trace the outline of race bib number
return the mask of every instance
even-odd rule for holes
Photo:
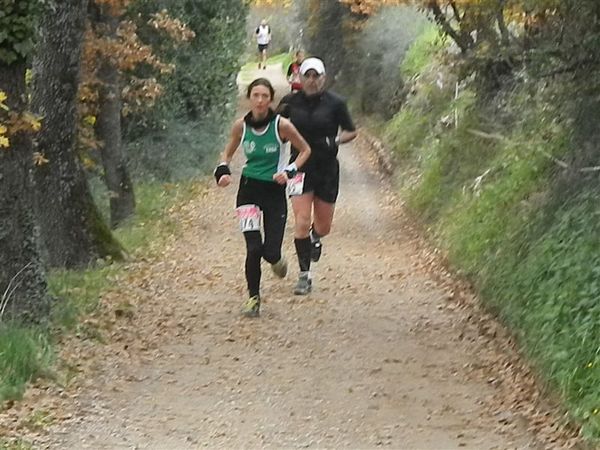
[[[236,208],[236,213],[240,223],[240,228],[242,232],[255,231],[260,231],[261,227],[261,212],[260,208],[256,205],[243,205]]]
[[[288,196],[297,196],[302,194],[303,190],[305,174],[304,172],[298,172],[295,176],[287,181],[287,192]]]

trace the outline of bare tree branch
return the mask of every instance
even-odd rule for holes
[[[446,16],[441,9],[440,6],[436,0],[430,0],[426,6],[433,12],[435,22],[442,28],[443,32],[453,39],[461,50],[464,53],[474,45],[473,40],[469,34],[463,33],[453,28],[448,21]]]
[[[454,15],[455,18],[458,23],[460,23],[462,19],[460,15],[460,13],[456,4],[454,0],[450,0],[450,5],[453,11]]]
[[[501,37],[501,45],[507,47],[510,43],[510,34],[506,25],[504,17],[504,9],[506,4],[506,0],[499,0],[498,7],[496,14],[496,18]]]

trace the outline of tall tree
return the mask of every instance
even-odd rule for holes
[[[118,66],[118,54],[111,54],[105,53],[99,63],[99,67],[96,73],[99,83],[98,112],[95,130],[97,139],[99,140],[105,179],[109,191],[110,213],[111,226],[115,228],[135,212],[135,200],[133,184],[127,166],[122,144],[121,115],[122,105],[121,88],[121,78]],[[97,35],[106,42],[108,47],[118,40],[118,34],[120,18],[128,1],[121,1],[111,2],[102,0],[95,3],[92,8],[91,21]]]
[[[47,5],[41,20],[41,38],[38,44],[33,69],[34,76],[33,111],[43,117],[43,127],[37,138],[40,164],[34,170],[36,213],[41,234],[42,254],[46,263],[53,267],[74,267],[87,265],[99,257],[111,256],[115,259],[122,258],[122,249],[103,220],[93,200],[86,177],[75,150],[77,123],[77,92],[80,78],[81,52],[88,6],[88,0],[56,0]]]
[[[154,48],[141,40],[138,31],[138,25],[128,17],[127,12],[132,8],[130,0],[92,0],[90,11],[90,26],[86,38],[84,50],[84,77],[81,89],[86,100],[83,105],[84,116],[95,119],[94,145],[99,149],[104,170],[104,177],[110,194],[111,226],[117,226],[134,212],[135,202],[132,183],[122,143],[122,130],[123,118],[131,115],[144,116],[164,92],[164,88],[157,79],[157,74],[170,74],[175,66],[163,62],[154,52]],[[160,13],[155,10],[143,25],[153,30],[158,44],[163,47],[179,45],[194,38],[195,34],[181,20],[171,17],[164,8]],[[150,2],[139,2],[145,6]]]
[[[0,5],[0,27],[4,38],[0,43],[0,89],[6,94],[8,111],[1,109],[0,120],[8,129],[10,145],[7,149],[0,149],[0,310],[3,318],[12,317],[28,320],[38,320],[44,318],[49,311],[50,299],[48,295],[44,269],[42,265],[35,232],[31,194],[32,190],[29,173],[33,165],[30,120],[27,115],[27,98],[25,78],[26,62],[32,51],[35,14],[40,4],[37,0],[23,0],[19,1],[1,0]]]

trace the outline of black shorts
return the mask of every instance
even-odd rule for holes
[[[328,203],[335,203],[337,199],[339,191],[339,161],[336,159],[323,165],[323,163],[305,173],[303,193],[313,192],[316,197]]]
[[[262,210],[264,214],[271,214],[287,216],[287,203],[285,189],[285,185],[280,185],[274,182],[270,182],[253,179],[242,176],[240,180],[240,184],[236,200],[236,207],[249,204],[255,204]]]
[[[258,52],[261,53],[265,50],[267,50],[269,46],[269,44],[258,44]]]

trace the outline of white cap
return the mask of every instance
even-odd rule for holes
[[[313,70],[317,72],[317,74],[321,75],[325,74],[325,67],[323,62],[321,59],[314,57],[310,57],[305,59],[302,63],[300,67],[300,74],[305,75],[309,70]]]

